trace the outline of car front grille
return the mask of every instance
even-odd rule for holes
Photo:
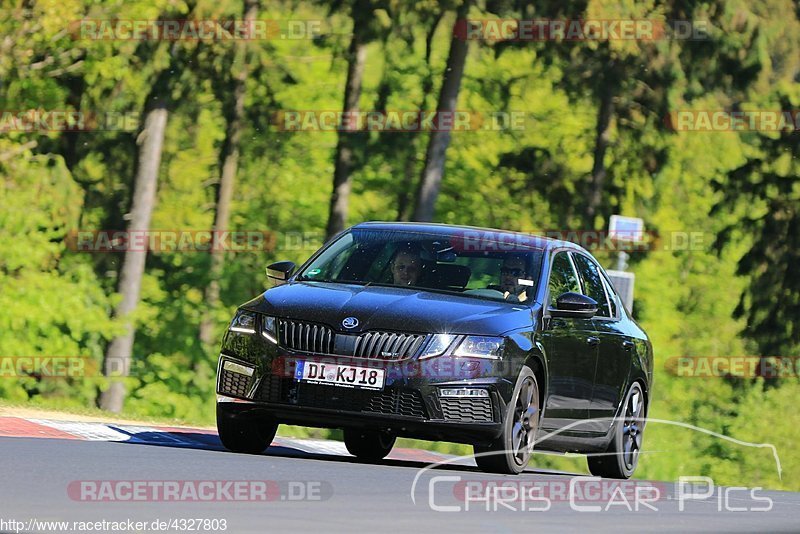
[[[288,320],[278,320],[278,327],[279,341],[282,346],[295,350],[327,354],[333,353],[334,335],[331,329],[327,326]]]
[[[397,360],[409,357],[416,353],[425,338],[424,335],[409,334],[386,332],[368,332],[361,335],[356,339],[353,351],[353,356],[360,358],[380,359]]]
[[[440,398],[444,419],[449,421],[466,422],[493,422],[493,413],[491,400],[488,398]]]
[[[386,390],[382,392],[317,384],[297,383],[291,379],[272,376],[263,378],[256,394],[256,400],[273,403],[295,405],[304,407],[341,410],[351,412],[370,413],[418,418],[426,418],[426,412],[421,396],[418,391],[397,389]]]
[[[366,332],[359,335],[337,334],[328,326],[291,320],[279,319],[278,324],[278,337],[280,345],[292,350],[328,355],[338,355],[369,359],[386,360],[399,360],[411,357],[418,351],[427,337],[423,334],[392,332]]]
[[[225,369],[220,369],[219,389],[218,393],[243,398],[247,398],[247,394],[249,390],[250,381],[250,377],[243,374],[233,372]]]

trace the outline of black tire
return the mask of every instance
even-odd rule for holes
[[[612,439],[605,453],[587,456],[588,467],[592,475],[608,478],[619,479],[627,479],[632,476],[638,464],[639,453],[641,449],[644,429],[645,399],[641,386],[638,382],[634,382],[630,387],[626,395],[620,416],[614,423]]]
[[[278,423],[272,418],[265,416],[255,416],[236,415],[227,411],[217,403],[216,414],[218,434],[224,447],[231,451],[239,453],[257,454],[263,452],[271,443],[278,429]]]
[[[531,456],[539,423],[540,413],[538,380],[529,366],[523,366],[514,388],[511,400],[506,407],[503,422],[503,430],[501,436],[488,445],[474,445],[475,460],[479,468],[487,472],[506,474],[519,474],[526,468]]]
[[[377,461],[383,459],[391,452],[396,440],[396,436],[383,431],[353,429],[349,428],[345,428],[343,432],[343,439],[348,452],[357,458],[368,461]]]

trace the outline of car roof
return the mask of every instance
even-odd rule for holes
[[[367,228],[379,230],[415,232],[464,237],[504,243],[512,242],[522,244],[528,247],[546,250],[564,247],[586,252],[584,248],[572,242],[533,234],[490,228],[461,225],[453,225],[438,223],[370,221],[368,221],[357,224],[351,228]]]

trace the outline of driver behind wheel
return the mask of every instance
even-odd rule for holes
[[[503,293],[504,298],[507,300],[522,302],[528,299],[527,288],[523,285],[526,280],[530,278],[525,257],[521,255],[507,255],[500,270],[500,285],[491,285],[487,288],[497,290]]]
[[[401,286],[413,286],[417,285],[423,265],[420,248],[410,244],[397,250],[391,264],[391,269],[393,280],[393,284]]]

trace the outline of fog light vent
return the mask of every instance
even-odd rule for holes
[[[252,377],[254,373],[254,369],[250,367],[230,361],[223,362],[218,381],[218,393],[229,396],[241,398],[249,398],[248,393],[250,389]]]

